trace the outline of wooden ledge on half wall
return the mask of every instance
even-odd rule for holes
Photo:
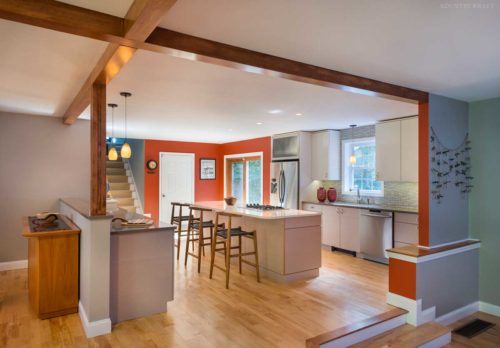
[[[411,245],[389,249],[388,248],[387,252],[404,255],[417,258],[427,256],[460,248],[480,243],[480,240],[474,239],[468,239],[470,240],[459,241],[459,242],[443,246],[432,248],[423,247],[416,245]]]
[[[374,326],[408,313],[406,310],[399,308],[393,308],[386,312],[353,323],[308,339],[306,341],[306,348],[318,348],[322,345],[327,343],[361,331]]]

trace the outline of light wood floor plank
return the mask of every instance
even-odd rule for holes
[[[168,305],[168,313],[123,322],[114,326],[111,334],[91,339],[86,339],[77,314],[45,320],[38,320],[29,308],[27,292],[27,270],[19,270],[0,272],[0,347],[162,347],[232,347],[243,348],[266,347],[304,347],[306,339],[392,309],[385,301],[388,271],[386,266],[354,258],[348,255],[323,251],[322,257],[323,266],[317,279],[289,284],[278,284],[265,279],[257,284],[253,269],[244,267],[243,275],[238,274],[236,266],[231,268],[230,289],[226,291],[222,272],[214,269],[214,279],[210,280],[208,276],[209,262],[208,257],[203,258],[201,275],[196,272],[196,263],[189,262],[185,268],[183,258],[175,267],[175,300]]]

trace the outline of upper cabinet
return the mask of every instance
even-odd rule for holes
[[[377,180],[386,181],[401,181],[418,182],[418,117],[411,117],[402,119],[387,121],[376,124],[376,174]]]
[[[312,162],[312,180],[340,180],[340,132],[333,130],[324,130],[326,131],[313,132],[311,142]]]

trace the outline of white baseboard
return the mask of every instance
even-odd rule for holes
[[[10,270],[23,269],[28,267],[28,260],[17,260],[19,261],[1,262],[0,265],[0,271],[6,271]]]
[[[79,314],[84,330],[86,334],[87,338],[90,338],[110,333],[112,326],[111,321],[109,318],[91,322],[89,322],[84,308],[81,302],[79,302]]]
[[[388,292],[387,295],[387,303],[400,308],[404,309],[408,311],[407,318],[407,323],[414,326],[419,326],[427,322],[435,320],[435,307],[431,307],[422,311],[422,299],[414,300],[392,293]]]
[[[479,304],[479,311],[489,314],[494,315],[500,317],[500,306],[495,305],[488,303],[480,301]]]
[[[479,300],[470,304],[457,309],[450,312],[435,319],[435,321],[444,326],[448,326],[448,325],[464,318],[478,311],[480,307]]]

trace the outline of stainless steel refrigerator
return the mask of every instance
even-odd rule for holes
[[[271,185],[270,189],[271,201],[271,205],[279,206],[285,208],[294,209],[298,209],[299,205],[299,164],[298,160],[292,160],[288,161],[273,161],[271,164]]]

